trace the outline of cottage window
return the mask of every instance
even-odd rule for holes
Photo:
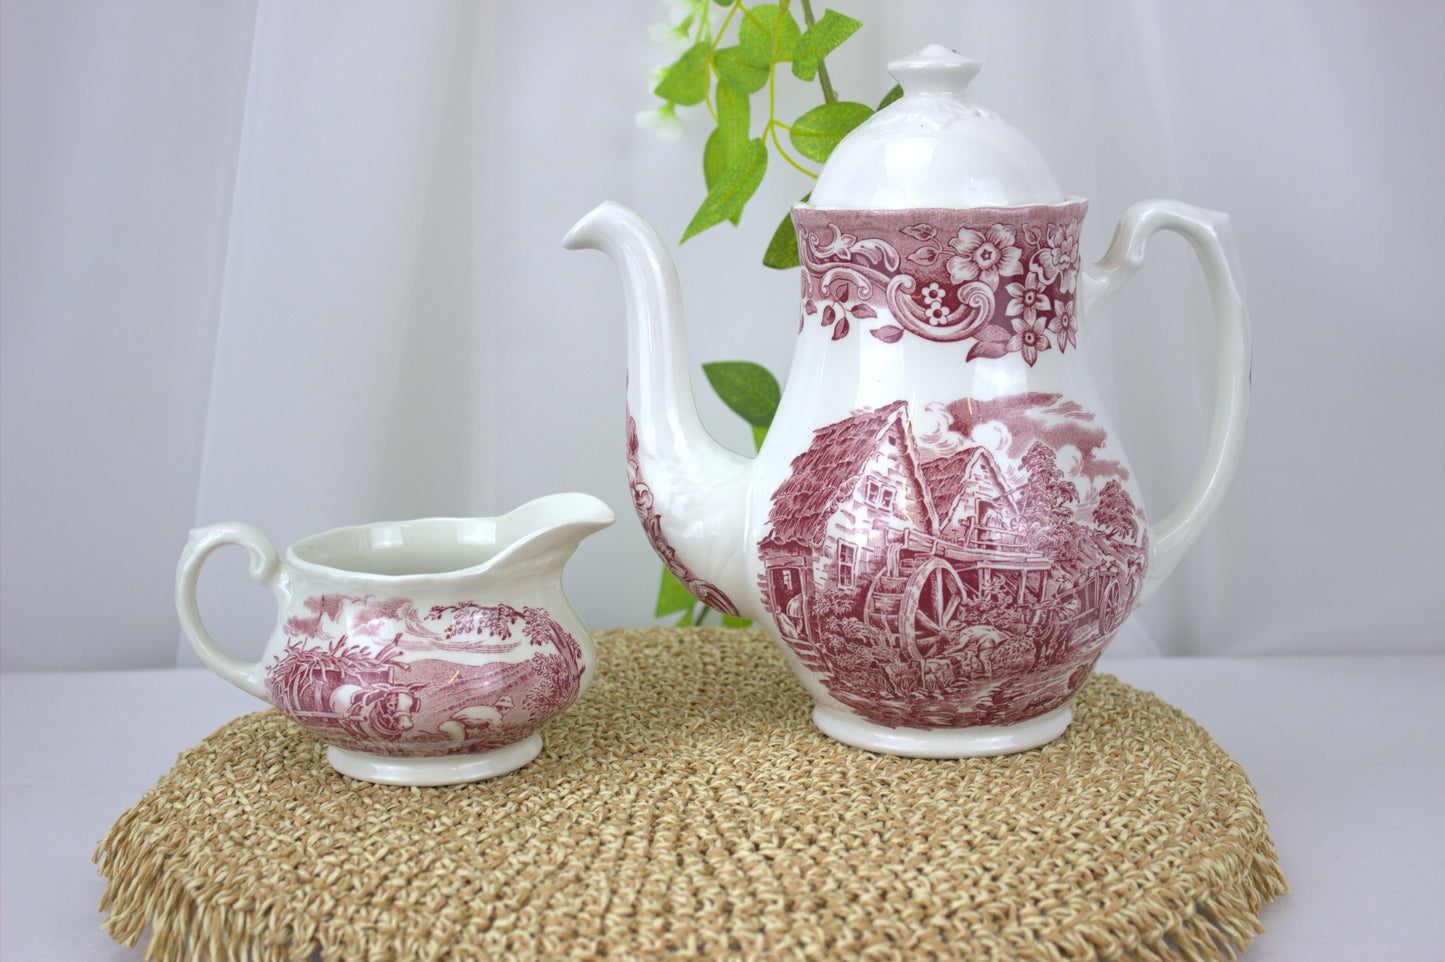
[[[838,566],[838,581],[840,587],[853,587],[855,579],[857,556],[857,550],[856,546],[842,541],[839,545]]]
[[[864,499],[868,503],[886,510],[891,510],[894,500],[895,492],[892,487],[873,478],[869,478],[865,481],[864,490]]]

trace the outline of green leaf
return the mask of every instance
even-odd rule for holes
[[[789,132],[790,141],[798,152],[809,159],[823,163],[845,135],[873,114],[873,110],[864,104],[841,101],[821,105],[806,112],[794,122]]]
[[[822,60],[862,26],[861,22],[835,12],[830,9],[825,11],[824,16],[805,31],[800,38],[795,49],[792,73],[801,80],[810,81],[816,76],[818,67]]]
[[[732,158],[728,157],[729,147],[727,136],[721,128],[715,128],[709,136],[706,142],[703,155],[703,168],[706,187],[710,190],[721,178],[726,171]]]
[[[697,600],[664,565],[662,572],[655,615],[659,617],[680,611],[688,611],[690,616],[693,606],[697,604]]]
[[[748,97],[737,93],[725,84],[718,84],[716,109],[718,125],[709,136],[705,146],[703,160],[705,185],[709,191],[713,189],[747,146],[750,120],[750,107]],[[739,222],[741,209],[728,218],[735,225]]]
[[[752,624],[752,621],[735,616],[723,614],[722,622],[725,627],[731,627],[735,628],[746,627]]]
[[[877,109],[879,112],[903,96],[903,91],[901,85],[896,84],[888,92],[880,102]]]
[[[770,426],[781,397],[781,390],[777,380],[767,369],[755,363],[742,361],[704,363],[703,370],[713,388],[727,406],[751,425],[763,428]]]
[[[756,450],[760,451],[769,429],[768,427],[753,425],[751,427]]]
[[[800,266],[796,231],[789,211],[785,214],[771,238],[763,258],[763,265],[775,269],[784,269]],[[803,203],[809,200],[810,193],[801,198]]]
[[[750,118],[750,101],[747,95],[724,83],[718,86],[716,94],[717,129],[724,131],[731,148],[736,150],[746,145],[749,138]]]
[[[756,65],[770,67],[773,63],[791,60],[801,35],[797,22],[781,5],[769,4],[752,7],[745,11],[738,31],[738,44],[745,59]]]
[[[753,195],[764,176],[767,164],[767,150],[761,137],[747,142],[734,162],[727,167],[711,187],[705,200],[688,225],[679,243],[684,242],[692,236],[717,224],[739,215],[748,200]]]
[[[748,95],[762,89],[767,83],[770,71],[770,65],[759,65],[748,61],[739,47],[733,46],[716,50],[713,62],[722,83],[740,94]]]
[[[709,80],[708,56],[710,47],[707,43],[699,42],[690,47],[680,58],[669,67],[654,90],[655,95],[684,106],[694,105],[703,101],[707,95]]]

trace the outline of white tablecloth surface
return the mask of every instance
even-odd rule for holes
[[[1445,960],[1445,664],[1445,656],[1154,659],[1106,658],[1100,667],[1178,707],[1202,724],[1252,777],[1292,890],[1263,910],[1267,930],[1243,956],[1249,962],[1351,962]],[[170,769],[179,754],[231,719],[265,706],[202,669],[4,674],[0,697],[0,955],[9,960],[140,960],[141,948],[127,949],[106,937],[97,908],[105,885],[91,861],[97,843],[117,817]]]

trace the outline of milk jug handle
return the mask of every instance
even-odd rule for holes
[[[1199,260],[1211,295],[1217,330],[1217,368],[1214,412],[1205,460],[1182,504],[1149,529],[1153,553],[1145,583],[1135,605],[1144,603],[1172,571],[1223,498],[1233,476],[1242,447],[1250,392],[1251,337],[1243,284],[1228,215],[1169,200],[1145,200],[1129,208],[1122,217],[1113,240],[1102,260],[1085,268],[1080,289],[1080,316],[1086,320],[1127,282],[1142,265],[1148,239],[1159,230],[1172,230],[1189,241]]]
[[[183,632],[203,662],[217,674],[243,690],[264,700],[270,701],[260,663],[248,663],[225,653],[213,640],[203,625],[196,599],[197,582],[202,566],[211,553],[224,545],[233,544],[245,548],[250,556],[249,574],[254,581],[271,589],[279,604],[284,608],[288,595],[279,558],[272,542],[254,526],[239,522],[227,522],[193,530],[177,566],[175,595],[176,605]]]

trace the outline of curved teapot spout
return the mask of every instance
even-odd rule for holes
[[[755,595],[745,584],[744,544],[747,525],[750,461],[718,444],[705,430],[696,410],[686,356],[680,289],[676,269],[658,234],[634,212],[614,202],[604,202],[581,219],[563,239],[566,249],[598,249],[611,257],[622,275],[628,320],[628,471],[634,504],[652,545],[674,575],[700,600],[728,614],[742,614],[734,601]]]

